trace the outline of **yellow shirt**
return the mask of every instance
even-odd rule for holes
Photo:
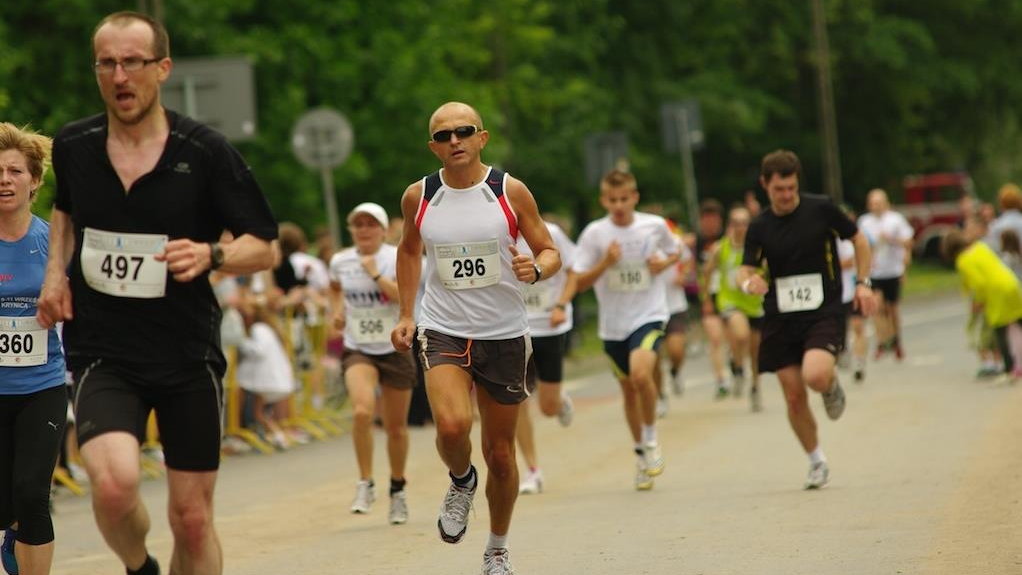
[[[1022,318],[1022,288],[1018,279],[1010,269],[1004,265],[992,249],[983,242],[977,241],[959,255],[955,263],[956,268],[961,277],[966,290],[970,293],[977,303],[983,304],[984,314],[988,324],[993,327],[1005,326]]]

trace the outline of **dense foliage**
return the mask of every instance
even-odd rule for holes
[[[594,215],[595,191],[585,184],[582,142],[591,131],[624,130],[630,135],[631,163],[646,200],[681,206],[681,172],[679,158],[662,150],[659,108],[662,102],[696,97],[701,104],[707,146],[695,155],[700,192],[729,202],[754,185],[758,159],[769,150],[785,146],[800,152],[806,167],[806,188],[820,189],[820,163],[809,0],[495,0],[287,1],[281,0],[163,1],[174,57],[245,54],[253,60],[257,74],[259,139],[239,146],[256,171],[279,216],[313,228],[325,222],[317,175],[300,166],[289,151],[289,135],[294,121],[306,108],[327,105],[349,116],[356,131],[355,153],[335,174],[341,211],[370,198],[396,212],[402,189],[437,165],[425,146],[428,114],[440,103],[454,99],[476,104],[493,135],[485,156],[528,182],[544,210]],[[880,185],[895,190],[904,174],[952,169],[970,170],[985,197],[1004,181],[1022,176],[1021,76],[1015,72],[1022,45],[1022,0],[826,0],[845,192],[849,202],[860,204],[867,189]],[[92,72],[90,37],[94,23],[107,12],[134,7],[137,3],[111,0],[39,0],[5,3],[0,32],[0,119],[54,132],[66,121],[101,110]]]

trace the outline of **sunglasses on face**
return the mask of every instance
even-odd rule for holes
[[[459,140],[468,138],[477,133],[480,129],[473,125],[466,125],[464,126],[459,126],[453,129],[441,130],[433,133],[431,137],[432,141],[440,143],[445,142],[450,142],[452,135],[457,136]]]

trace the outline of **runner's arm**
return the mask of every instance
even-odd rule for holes
[[[534,197],[522,181],[513,178],[508,178],[507,194],[518,221],[518,228],[534,255],[533,261],[542,271],[541,276],[534,280],[539,281],[553,276],[561,268],[561,257],[548,229],[540,216],[538,208]],[[521,276],[516,268],[516,275],[522,280]],[[532,278],[536,274],[533,269]]]
[[[408,187],[402,196],[402,213],[404,220],[404,227],[402,237],[397,250],[396,270],[397,280],[397,298],[399,303],[401,320],[412,319],[414,314],[414,305],[422,271],[423,242],[416,221],[416,213],[422,193],[421,182],[416,182]]]
[[[72,297],[66,271],[73,255],[75,247],[74,229],[70,214],[54,207],[51,215],[48,258],[44,280],[37,303],[37,321],[44,327],[49,328],[63,320],[73,318]]]

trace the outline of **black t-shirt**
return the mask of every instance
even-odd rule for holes
[[[807,317],[815,314],[842,313],[842,283],[837,241],[855,236],[858,227],[825,196],[801,194],[799,206],[789,214],[777,217],[772,210],[765,210],[751,222],[744,248],[743,265],[768,268],[769,276],[769,290],[764,299],[764,310],[767,317],[777,315]],[[823,302],[815,309],[810,309],[821,296]],[[778,301],[786,308],[793,311],[781,311]],[[778,290],[779,279],[783,288]]]
[[[155,168],[137,180],[127,194],[106,152],[107,120],[105,113],[67,124],[54,139],[53,164],[57,185],[55,207],[71,216],[77,245],[69,269],[75,318],[64,325],[64,349],[73,368],[98,357],[139,364],[208,362],[222,373],[226,365],[219,342],[221,313],[206,274],[183,284],[167,273],[164,296],[154,298],[120,297],[95,290],[86,283],[81,266],[84,229],[114,232],[116,245],[121,246],[121,234],[160,234],[172,239],[186,238],[199,242],[216,242],[225,228],[237,236],[248,233],[269,241],[277,237],[277,225],[267,202],[244,159],[221,134],[186,117],[167,110],[170,133],[164,150]],[[133,273],[133,261],[128,257],[128,267],[104,261],[102,272],[112,277],[123,277],[123,272]]]

